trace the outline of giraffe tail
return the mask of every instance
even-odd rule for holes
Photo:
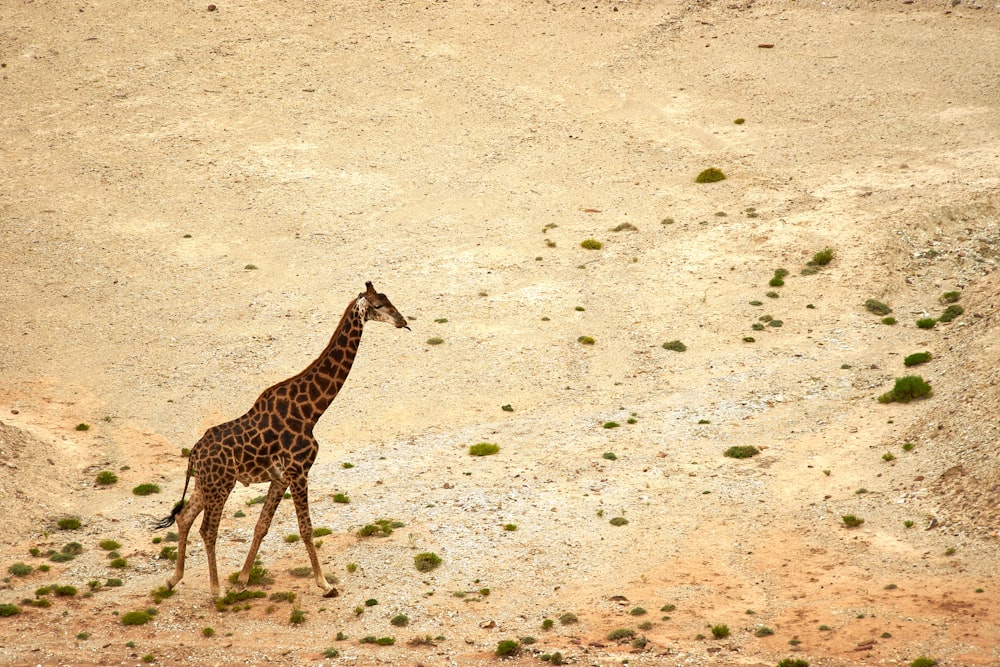
[[[185,498],[192,472],[192,466],[189,462],[184,487],[182,494],[182,498],[175,505],[169,515],[154,525],[152,530],[161,530],[173,525],[177,516],[185,506]]]

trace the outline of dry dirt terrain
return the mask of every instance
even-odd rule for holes
[[[1000,665],[1000,428],[1000,75],[1000,7],[994,0],[849,2],[374,1],[177,3],[154,0],[5,0],[0,8],[0,609],[0,664],[192,664],[485,665],[504,639],[522,642],[509,664],[612,665],[772,665],[791,657],[815,666],[908,665],[921,655],[945,665]],[[266,596],[217,609],[210,597],[203,543],[193,533],[186,576],[167,600],[150,597],[171,572],[169,534],[150,530],[180,498],[188,449],[208,426],[242,415],[262,389],[299,371],[314,359],[367,279],[411,319],[412,332],[370,322],[351,376],[316,431],[323,448],[310,476],[313,525],[330,529],[318,551],[342,594],[330,600],[295,569],[308,565],[290,502],[282,504],[261,550]],[[227,503],[218,543],[224,576],[241,568],[265,485],[238,486]],[[915,374],[932,384],[933,395],[907,403],[876,401],[901,377]],[[360,537],[357,530],[381,518],[400,523],[390,536]],[[949,292],[963,312],[928,329],[915,322],[940,318]],[[420,573],[414,555],[437,553],[440,567]],[[157,611],[145,625],[124,625],[126,612]],[[870,298],[888,305],[894,325],[865,308]],[[699,185],[694,177],[712,166],[727,179]],[[723,456],[733,445],[757,448],[751,459]],[[480,441],[500,446],[495,456],[469,456]],[[926,350],[931,361],[907,369],[904,357]],[[813,256],[828,247],[833,261],[810,267]],[[159,485],[160,493],[134,495],[143,483]],[[114,539],[121,565],[100,543]]]

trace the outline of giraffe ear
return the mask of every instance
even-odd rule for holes
[[[374,296],[376,293],[374,289],[371,281],[366,281],[366,294],[369,296]]]

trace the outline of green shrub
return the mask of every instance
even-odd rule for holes
[[[960,315],[964,313],[964,309],[961,305],[953,304],[955,305],[950,305],[946,308],[938,319],[941,322],[950,322]]]
[[[89,424],[83,423],[78,423],[75,428],[76,431],[88,431],[91,427]]]
[[[608,633],[607,638],[610,641],[619,641],[633,638],[635,635],[635,631],[628,628],[618,628]]]
[[[922,376],[906,376],[896,379],[894,387],[892,390],[878,397],[879,403],[901,402],[906,403],[918,398],[924,398],[932,396],[932,389],[930,384],[923,380]]]
[[[732,446],[726,449],[723,453],[724,456],[732,458],[740,459],[753,457],[760,453],[760,451],[757,447],[750,445],[745,445],[741,446]]]
[[[734,124],[741,125],[745,123],[745,119],[741,117],[739,118],[734,119]]]
[[[22,562],[18,562],[10,566],[9,566],[7,570],[9,574],[19,577],[24,577],[30,574],[33,570],[32,566]]]
[[[441,564],[442,560],[441,558],[432,552],[424,552],[414,556],[414,564],[417,570],[421,572],[428,572],[436,568]]]
[[[605,452],[601,457],[607,460],[614,461],[618,459],[617,455],[613,452]]]
[[[852,514],[842,515],[843,524],[847,527],[857,527],[863,524],[865,520]]]
[[[500,640],[495,650],[495,654],[500,657],[512,657],[518,654],[520,650],[520,645],[518,641],[514,640]]]
[[[390,620],[391,625],[398,627],[405,627],[409,625],[409,618],[404,614],[398,614]]]
[[[332,498],[335,503],[345,504],[349,504],[350,500],[349,496],[343,493],[335,493]]]
[[[786,658],[778,662],[777,667],[809,667],[809,664],[807,660],[796,658]]]
[[[679,352],[683,352],[686,351],[687,347],[682,341],[678,340],[671,341],[665,342],[661,345],[663,349]]]
[[[630,522],[626,518],[622,517],[614,517],[608,522],[612,525],[618,527],[623,526],[628,524]]]
[[[120,623],[123,625],[130,626],[143,625],[152,620],[152,616],[145,611],[130,611],[132,612],[127,612],[120,617]]]
[[[99,546],[102,550],[109,551],[113,551],[119,549],[121,546],[121,544],[115,540],[111,539],[102,540],[99,544]]]
[[[923,329],[930,329],[935,327],[937,320],[933,318],[922,318],[917,320],[916,321],[916,327]]]
[[[439,345],[444,343],[443,339],[439,337],[431,337],[425,342],[429,345]]]
[[[588,336],[580,336],[577,340],[580,344],[585,345],[595,345],[595,338]]]
[[[878,315],[889,315],[893,310],[887,305],[875,299],[869,299],[865,301],[864,305],[866,309],[873,314]]]
[[[915,659],[910,663],[910,667],[934,667],[934,665],[937,665],[937,660],[922,656]]]
[[[20,613],[20,610],[18,606],[13,604],[0,604],[0,617],[8,617],[16,615]]]
[[[917,352],[919,353],[914,353],[907,356],[903,359],[904,366],[909,367],[927,362],[932,359],[932,354],[929,352]]]
[[[604,246],[600,241],[593,239],[584,239],[580,244],[580,246],[586,249],[591,250],[599,250]]]
[[[373,536],[384,537],[392,534],[393,529],[401,527],[404,525],[402,522],[385,519],[378,519],[371,524],[367,524],[360,529],[357,534],[361,537],[366,537]]]
[[[895,317],[890,316],[888,317],[884,317],[881,321],[883,324],[891,326],[897,324],[897,321]]]
[[[145,496],[160,492],[160,488],[158,485],[151,483],[143,483],[133,488],[133,494],[139,496]]]
[[[620,423],[613,421],[607,421],[609,422],[604,422],[603,427],[603,428],[608,429],[612,429],[620,427]]]
[[[559,620],[562,625],[570,625],[578,623],[578,618],[573,612],[567,612],[559,616]]]
[[[704,170],[696,177],[695,182],[700,184],[717,182],[725,180],[726,176],[720,169],[712,167]]]
[[[730,630],[727,625],[723,624],[719,624],[711,627],[711,631],[712,635],[717,639],[723,639],[729,637],[730,633]]]
[[[81,527],[81,522],[79,518],[73,517],[67,517],[60,519],[57,523],[57,525],[60,530],[75,530]]]
[[[82,554],[84,550],[83,546],[78,542],[70,542],[63,546],[60,551],[61,553],[74,556]]]
[[[827,247],[822,250],[814,254],[813,258],[808,264],[812,266],[825,266],[829,264],[834,257],[834,252],[831,248]]]
[[[754,632],[754,636],[760,638],[774,635],[774,631],[770,628],[765,626],[761,626]]]
[[[469,453],[472,456],[486,456],[496,454],[501,450],[497,444],[483,442],[470,446]]]
[[[629,613],[634,616],[639,616],[647,614],[647,610],[641,606],[637,606],[632,609]]]
[[[332,530],[327,527],[318,527],[313,530],[313,537],[321,537],[332,534]]]
[[[295,601],[296,597],[296,593],[289,591],[279,591],[277,592],[271,593],[268,599],[271,601],[280,602],[287,602],[291,603]]]
[[[957,291],[950,291],[942,294],[939,300],[943,303],[949,304],[957,302],[961,296],[961,292]]]
[[[95,481],[98,486],[106,486],[115,484],[118,480],[118,478],[116,474],[110,471],[102,471],[97,476]]]
[[[508,523],[503,525],[504,530],[509,532],[513,532],[517,530],[517,525],[512,523]]]
[[[306,615],[305,612],[299,609],[293,609],[290,615],[289,622],[296,625],[304,623],[306,619]]]

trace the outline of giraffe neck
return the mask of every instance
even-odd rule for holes
[[[347,307],[327,346],[316,360],[299,374],[266,390],[258,401],[258,406],[263,402],[265,409],[282,415],[288,424],[293,420],[301,420],[304,426],[310,431],[332,402],[345,382],[355,359],[363,331],[363,305],[355,298]]]

